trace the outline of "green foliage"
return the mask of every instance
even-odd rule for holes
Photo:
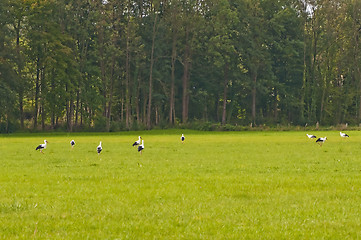
[[[250,122],[257,125],[270,124],[294,125],[318,122],[325,125],[345,123],[359,124],[361,117],[361,60],[359,23],[361,4],[357,1],[318,1],[311,5],[309,1],[285,0],[278,1],[266,0],[161,1],[116,1],[46,0],[13,1],[5,0],[0,2],[0,123],[12,123],[23,128],[44,129],[56,129],[65,127],[69,131],[84,129],[114,131],[125,129],[143,129],[149,115],[151,128],[167,128],[171,124],[177,125],[176,119],[206,122],[249,126]]]

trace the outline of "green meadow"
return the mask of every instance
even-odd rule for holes
[[[56,134],[0,135],[0,239],[7,239],[361,239],[361,131],[348,131],[350,138],[342,139],[336,131],[318,132],[307,132],[320,136],[327,136],[328,140],[322,147],[306,137],[306,132],[200,132],[194,131],[169,130],[163,131],[128,132],[108,134]],[[143,136],[145,148],[141,156],[132,145],[139,135]],[[43,155],[34,149],[45,139],[49,141]],[[101,140],[104,150],[99,156],[95,150]],[[183,145],[180,141],[181,132],[185,134],[186,140]],[[77,143],[73,149],[69,146],[72,139]]]

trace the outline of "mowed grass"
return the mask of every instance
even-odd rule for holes
[[[180,141],[181,130],[163,131],[133,132],[114,134],[82,134],[66,135],[48,134],[0,136],[0,239],[361,239],[361,132],[346,132],[352,137],[342,140],[338,132],[312,132],[318,136],[327,136],[329,140],[321,147],[306,137],[306,132],[207,132],[185,131],[186,141],[183,145]],[[142,156],[131,145],[140,134],[146,142]],[[49,141],[47,149],[42,154],[34,150],[45,138]],[[95,150],[101,140],[103,144],[103,151],[99,157]],[[72,138],[77,142],[73,150],[69,143]]]

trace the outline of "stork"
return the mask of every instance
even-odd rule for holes
[[[316,142],[317,143],[322,147],[322,145],[327,139],[327,137],[321,138],[323,137],[321,137],[317,139]]]
[[[141,145],[140,144],[142,138],[140,137],[142,136],[139,136],[137,141],[134,142],[132,146],[134,147],[135,146]]]
[[[309,139],[318,138],[314,135],[310,134],[306,134]]]
[[[142,153],[143,148],[144,150],[144,140],[142,140],[142,144],[138,146],[138,151],[141,155]]]
[[[340,131],[340,136],[343,138],[348,137],[350,136],[345,133],[341,132]]]
[[[43,153],[42,150],[45,149],[46,149],[48,141],[46,140],[44,140],[44,144],[39,144],[36,149],[36,150],[40,150],[41,153]]]
[[[76,141],[72,140],[70,142],[71,147],[73,148],[75,144],[75,142]]]
[[[181,137],[182,145],[184,143],[185,139],[185,137],[183,133]]]
[[[101,152],[102,150],[102,143],[100,140],[100,143],[97,147],[98,156]]]

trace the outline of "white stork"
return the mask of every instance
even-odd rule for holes
[[[44,144],[41,144],[37,146],[36,150],[40,150],[41,153],[43,153],[42,150],[45,149],[46,149],[48,141],[46,140],[44,140]]]
[[[144,140],[142,140],[142,144],[138,146],[138,153],[139,151],[141,155],[142,153],[143,148],[144,150]]]
[[[327,139],[327,137],[325,137],[323,138],[321,137],[317,139],[316,142],[317,143],[321,146],[322,146],[322,145]]]
[[[102,144],[101,146],[102,142],[100,140],[100,143],[97,147],[98,156],[101,152],[102,150]]]
[[[185,139],[185,137],[183,133],[181,137],[182,145],[184,143]]]
[[[142,136],[139,136],[137,141],[134,142],[132,146],[134,147],[135,146],[141,145],[140,144],[142,138],[140,137]]]
[[[310,134],[306,134],[309,139],[318,138],[314,135]]]
[[[70,142],[71,147],[73,148],[75,144],[75,142],[76,141],[72,140]]]
[[[343,138],[348,137],[350,136],[345,133],[341,132],[340,131],[340,136]]]

